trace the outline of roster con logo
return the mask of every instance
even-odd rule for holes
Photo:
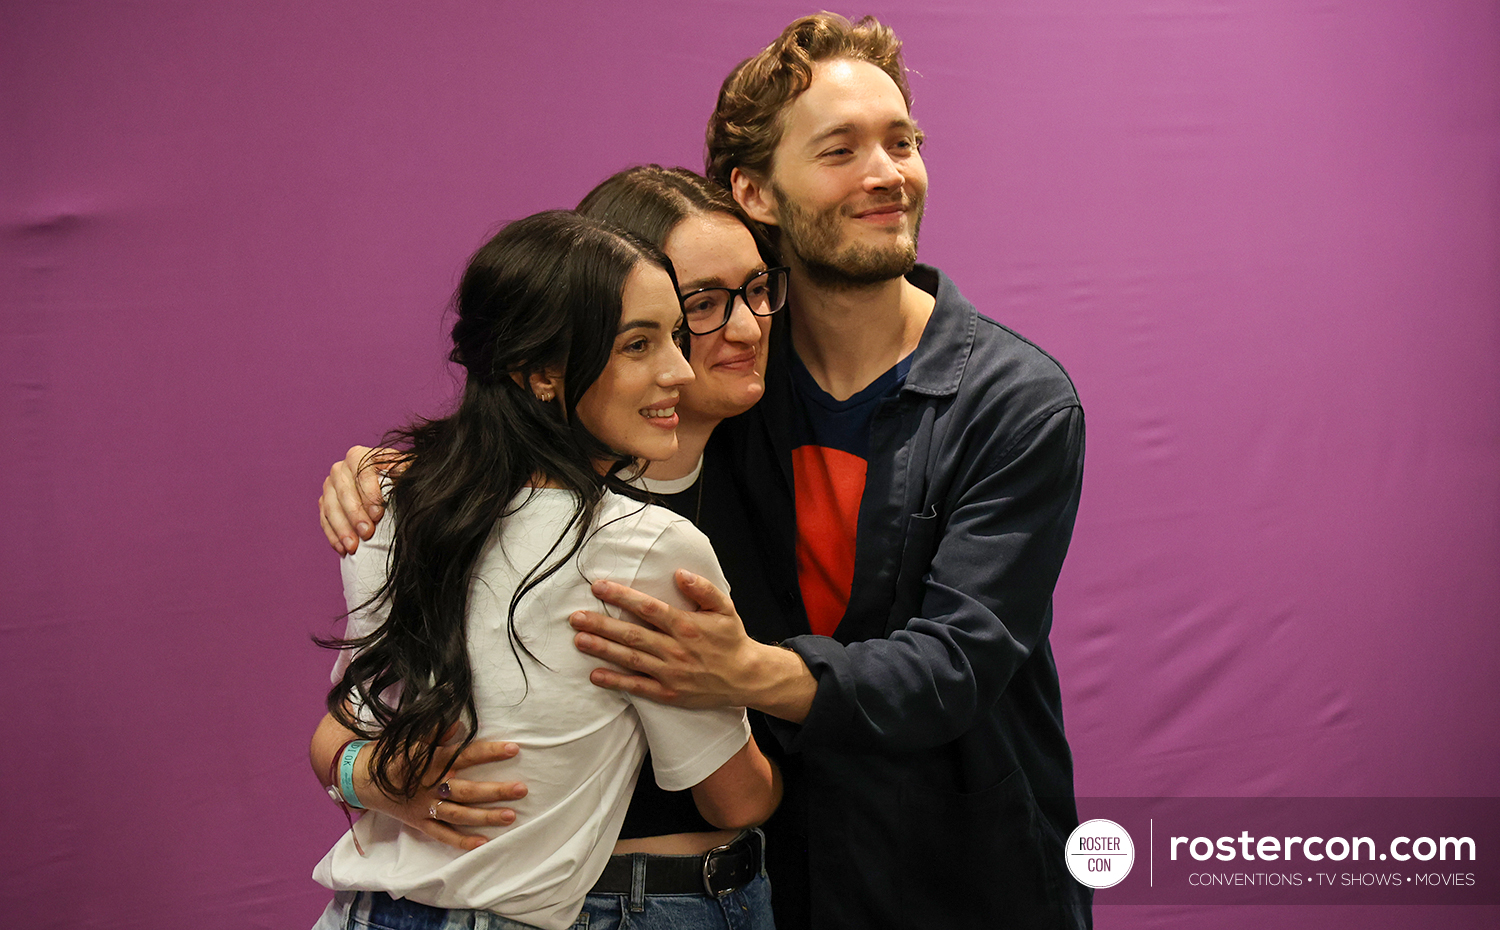
[[[1067,866],[1074,878],[1084,885],[1096,889],[1109,888],[1121,882],[1130,873],[1135,857],[1134,845],[1128,832],[1113,820],[1093,819],[1080,824],[1071,834],[1067,843]]]

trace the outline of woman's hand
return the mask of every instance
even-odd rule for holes
[[[475,741],[456,756],[448,747],[440,747],[421,782],[427,786],[412,799],[390,798],[372,784],[368,766],[374,750],[372,744],[362,747],[355,761],[353,775],[356,796],[365,807],[391,817],[439,841],[462,850],[472,850],[487,842],[487,838],[459,828],[486,826],[507,826],[515,821],[515,812],[508,808],[486,806],[524,798],[528,790],[522,782],[473,781],[457,776],[471,766],[512,759],[519,751],[515,743],[495,741]],[[355,735],[326,714],[314,735],[310,751],[312,764],[321,781],[327,778],[339,749]],[[447,780],[434,784],[450,758],[455,760]]]
[[[400,454],[395,450],[355,446],[350,449],[344,460],[334,464],[324,482],[319,502],[320,524],[331,546],[342,555],[356,551],[359,540],[369,539],[384,513],[381,479],[388,469],[387,463]]]
[[[451,776],[434,787],[425,789],[409,800],[390,798],[370,783],[368,776],[368,758],[373,755],[373,746],[362,747],[355,764],[355,792],[366,807],[395,818],[434,839],[463,850],[472,850],[487,842],[487,837],[463,831],[458,827],[505,826],[514,822],[516,815],[511,809],[480,806],[523,798],[527,791],[521,782],[478,782]],[[458,754],[453,771],[458,772],[471,766],[510,759],[519,752],[516,743],[477,741]],[[426,785],[441,772],[452,751],[440,749],[423,780]]]

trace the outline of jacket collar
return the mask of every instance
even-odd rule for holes
[[[910,282],[935,296],[936,304],[912,357],[911,366],[904,385],[904,391],[934,396],[956,394],[973,349],[978,318],[977,311],[959,292],[951,279],[934,267],[918,264],[907,277]]]

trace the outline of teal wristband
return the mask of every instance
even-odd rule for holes
[[[354,788],[353,779],[354,764],[361,749],[372,741],[368,740],[350,740],[343,748],[339,762],[339,778],[338,783],[340,792],[345,803],[354,808],[364,810],[365,806],[360,803]]]

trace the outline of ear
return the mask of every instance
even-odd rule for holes
[[[527,385],[534,396],[543,403],[549,403],[561,395],[563,387],[561,371],[556,369],[548,369],[543,371],[530,373],[527,377]]]
[[[768,182],[736,166],[731,172],[730,181],[732,194],[741,207],[750,218],[766,225],[778,225],[775,197]]]

